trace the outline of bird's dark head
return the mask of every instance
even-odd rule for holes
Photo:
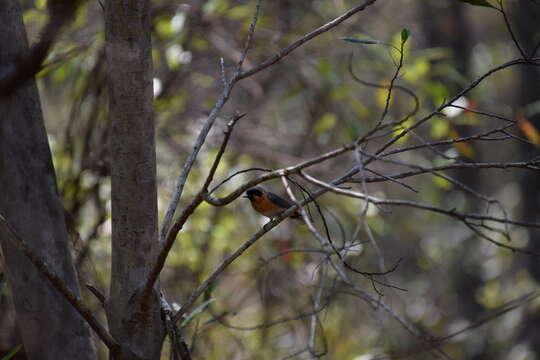
[[[246,191],[245,195],[243,195],[243,197],[248,199],[251,201],[256,201],[261,197],[263,196],[264,192],[264,190],[263,189],[259,187],[255,187]]]

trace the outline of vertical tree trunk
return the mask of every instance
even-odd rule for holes
[[[146,359],[159,359],[160,352],[164,336],[164,329],[160,314],[159,299],[156,291],[149,301],[140,302],[140,291],[147,276],[158,248],[157,223],[157,201],[153,106],[151,47],[151,24],[149,0],[109,0],[106,4],[106,51],[108,72],[110,137],[109,144],[111,163],[112,201],[112,273],[108,314],[110,329],[115,338],[129,347],[132,352]]]
[[[62,278],[73,293],[79,294],[79,287],[68,247],[68,238],[63,210],[57,191],[56,180],[44,125],[35,81],[30,81],[8,96],[0,100],[0,212],[46,263]],[[17,323],[27,355],[30,359],[96,359],[96,354],[88,327],[76,311],[34,266],[16,248],[5,235],[0,234],[0,240],[7,277],[13,296],[16,311]],[[13,68],[17,60],[29,51],[20,6],[17,0],[1,0],[0,5],[0,77],[6,76]]]

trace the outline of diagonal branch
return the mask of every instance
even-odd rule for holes
[[[503,224],[510,224],[535,228],[540,228],[540,223],[528,223],[502,218],[486,215],[463,213],[459,212],[455,209],[448,210],[435,206],[407,200],[391,199],[381,199],[358,192],[340,188],[322,181],[302,172],[301,175],[308,181],[316,185],[324,188],[334,193],[356,198],[371,202],[377,205],[382,205],[403,206],[416,208],[442,214],[459,220],[462,222],[475,233],[482,238],[500,247],[513,251],[535,256],[540,256],[540,253],[507,245],[497,241],[487,236],[474,227],[471,221],[491,221]]]
[[[246,55],[252,40],[260,9],[260,4],[262,0],[258,0],[253,18],[240,60],[237,64],[235,73],[228,82],[224,77],[224,70],[221,71],[222,80],[224,84],[223,90],[216,104],[212,110],[199,133],[194,146],[185,163],[176,185],[174,193],[163,222],[159,238],[161,244],[164,242],[166,236],[182,194],[184,187],[192,167],[197,157],[199,152],[206,140],[207,136],[214,124],[220,111],[227,102],[234,86],[240,78],[239,74],[246,57]]]
[[[378,0],[369,0],[351,9],[342,15],[327,23],[315,30],[301,37],[288,46],[282,49],[276,54],[251,69],[241,73],[238,79],[242,79],[250,76],[267,68],[276,63],[305,43],[337,26],[341,23],[357,13],[364,10],[369,6],[376,2]]]
[[[113,353],[117,352],[120,346],[107,330],[96,318],[87,306],[76,296],[73,293],[61,278],[52,271],[49,267],[19,235],[7,220],[0,214],[0,226],[12,241],[34,265],[40,273],[44,275],[51,283],[64,297],[79,313],[86,321],[110,350]]]
[[[246,113],[237,113],[229,122],[224,133],[224,138],[212,165],[208,175],[202,188],[185,209],[175,223],[167,235],[165,240],[150,274],[143,288],[143,299],[148,299],[152,291],[153,286],[159,276],[178,233],[182,228],[189,217],[202,202],[209,186],[214,176],[226,148],[235,125]]]

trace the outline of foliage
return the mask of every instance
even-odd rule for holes
[[[479,10],[465,5],[454,16],[447,8],[461,2],[481,7],[494,7],[486,0],[441,0],[438,6],[403,0],[371,9],[303,47],[283,61],[239,83],[204,146],[185,187],[181,207],[194,197],[209,171],[230,114],[238,110],[249,113],[235,129],[213,184],[238,171],[252,167],[276,169],[290,166],[356,140],[384,119],[390,133],[403,131],[447,101],[479,75],[508,59],[507,31],[498,18],[472,19],[464,12]],[[334,289],[320,302],[330,304],[317,315],[316,351],[340,359],[365,359],[377,355],[412,353],[419,359],[430,357],[420,336],[413,336],[370,302],[359,302],[331,268],[325,278],[317,242],[305,226],[286,221],[243,255],[205,291],[203,300],[184,317],[181,324],[199,359],[246,358],[276,359],[295,353],[307,341],[317,289]],[[344,257],[361,269],[388,268],[402,257],[399,268],[383,280],[408,291],[374,286],[369,278],[352,273],[353,280],[373,296],[379,296],[410,323],[438,337],[456,332],[537,287],[537,280],[522,256],[488,243],[464,225],[439,214],[327,195],[319,198],[335,246],[352,248]],[[110,188],[106,140],[109,129],[105,120],[108,95],[105,90],[104,39],[100,26],[101,8],[91,1],[80,10],[73,28],[56,43],[38,80],[64,206],[74,216],[79,235],[72,240],[82,283],[90,282],[103,289],[108,288],[110,259]],[[174,183],[207,115],[221,92],[219,59],[223,56],[225,75],[233,73],[255,9],[253,1],[207,0],[187,2],[179,6],[167,1],[153,1],[153,47],[160,220],[172,195]],[[433,151],[429,147],[413,153],[401,153],[369,169],[371,178],[426,167],[517,160],[510,155],[522,152],[519,142],[499,147],[489,136],[465,142],[458,139],[491,129],[495,118],[483,116],[482,111],[520,121],[508,137],[523,137],[538,146],[538,124],[511,111],[518,106],[508,97],[520,86],[516,78],[501,71],[452,104],[456,106],[436,114],[424,126],[407,133],[396,142],[394,149],[426,142],[451,141]],[[349,183],[345,188],[383,198],[423,202],[450,211],[479,212],[491,216],[521,218],[520,197],[529,196],[521,185],[533,176],[499,171],[447,167],[402,181],[391,176],[387,182]],[[239,198],[224,208],[203,203],[186,223],[167,261],[160,283],[169,297],[181,304],[215,267],[267,221],[251,211],[247,201]],[[354,1],[268,2],[264,2],[255,34],[243,71],[261,62],[291,42],[354,5]],[[527,318],[538,312],[538,301],[527,297],[529,304],[441,345],[451,358],[472,358],[481,354],[491,359],[515,358],[534,352],[522,333],[527,327]],[[427,33],[423,7],[434,9],[453,26],[465,20],[479,38],[467,55],[468,69],[459,69],[455,44]],[[493,237],[505,245],[525,250],[534,234],[513,225],[509,231],[513,242],[508,242],[501,227],[494,228]],[[329,181],[355,159],[351,152],[336,162],[320,164],[307,173]],[[43,22],[41,2],[26,7],[26,21],[32,38]],[[219,188],[215,196],[224,196],[258,172],[241,174]],[[286,193],[278,180],[264,184],[276,192]],[[505,203],[507,215],[496,204]],[[368,145],[381,146],[383,138]],[[393,96],[389,96],[388,85],[393,84]]]

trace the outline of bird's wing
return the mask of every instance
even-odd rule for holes
[[[280,206],[281,207],[286,209],[292,206],[293,204],[290,202],[271,192],[267,192],[267,196],[270,201]]]

